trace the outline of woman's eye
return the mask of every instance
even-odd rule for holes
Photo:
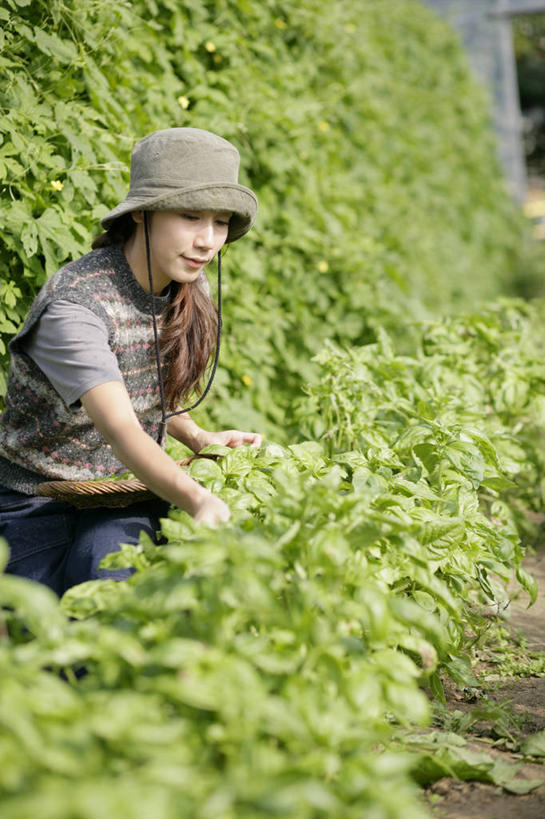
[[[187,220],[195,221],[199,218],[197,215],[188,213],[181,213],[182,218],[189,219]]]

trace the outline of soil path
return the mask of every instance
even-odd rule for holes
[[[437,802],[433,808],[433,815],[439,819],[545,819],[545,784],[525,796],[510,794],[492,785],[473,782],[461,782],[445,779],[434,784],[430,790]],[[510,702],[515,712],[523,718],[522,735],[526,736],[545,729],[545,676],[522,678],[502,678],[490,694],[490,698],[500,703]],[[541,548],[536,554],[526,559],[525,566],[536,578],[539,588],[538,598],[533,607],[527,609],[527,597],[523,592],[511,604],[510,624],[513,628],[522,632],[528,641],[528,648],[532,650],[545,651],[545,548]],[[507,761],[514,763],[520,762],[520,756],[491,749],[489,744],[476,740],[470,742],[468,747],[495,756],[500,756]],[[528,779],[545,779],[545,765],[524,763],[518,776]],[[459,703],[453,702],[453,708],[459,707]]]

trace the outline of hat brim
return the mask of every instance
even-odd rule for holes
[[[230,211],[232,216],[229,222],[229,229],[226,242],[233,242],[245,235],[254,224],[257,212],[257,197],[250,189],[238,184],[221,182],[213,184],[202,185],[173,190],[168,193],[153,197],[144,193],[130,192],[122,202],[101,219],[101,224],[107,231],[121,217],[131,212],[139,210],[153,211],[166,210],[201,210]]]

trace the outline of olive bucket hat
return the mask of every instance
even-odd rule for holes
[[[127,197],[101,220],[102,226],[107,230],[121,217],[135,210],[153,211],[160,210],[215,210],[232,212],[226,242],[233,242],[248,232],[254,223],[257,210],[257,198],[250,189],[238,184],[239,152],[230,142],[206,130],[180,127],[156,131],[135,143],[131,158],[130,187]]]

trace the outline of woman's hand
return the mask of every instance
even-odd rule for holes
[[[192,515],[196,521],[211,524],[228,521],[231,514],[227,505],[220,499],[211,493],[207,493],[208,497],[203,497],[201,502],[192,513]]]
[[[262,437],[259,433],[247,432],[236,430],[227,430],[225,431],[204,433],[207,439],[205,443],[201,447],[217,444],[234,448],[247,444],[258,449],[262,442]]]
[[[246,444],[258,448],[262,442],[262,436],[258,433],[229,430],[217,432],[210,432],[203,429],[196,424],[188,414],[171,417],[168,423],[168,433],[189,447],[193,452],[198,453],[207,446],[217,444],[234,448]]]

